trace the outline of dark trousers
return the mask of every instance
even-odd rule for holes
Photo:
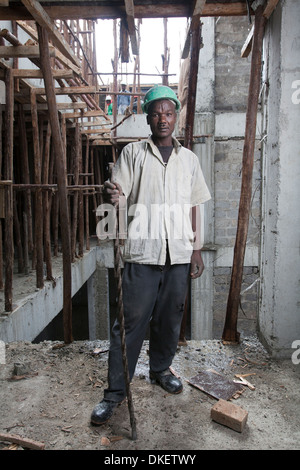
[[[190,268],[190,264],[170,265],[168,259],[165,266],[144,265],[129,263],[125,264],[122,282],[127,355],[130,380],[132,379],[143,342],[150,322],[149,353],[150,369],[157,373],[167,369],[171,364],[177,347],[187,291]],[[104,399],[117,402],[121,401],[126,395],[122,358],[119,324],[116,319],[112,329],[108,365],[108,387],[104,392]]]

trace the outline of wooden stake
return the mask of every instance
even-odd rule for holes
[[[90,246],[89,227],[89,197],[87,194],[85,197],[85,222],[86,242],[86,250],[90,250]],[[90,140],[86,139],[86,143],[85,164],[85,173],[89,173],[89,141]],[[88,176],[85,176],[85,183],[87,186],[88,182]]]
[[[18,215],[17,207],[16,194],[13,194],[13,210],[14,230],[15,244],[17,248],[18,258],[18,273],[23,273],[24,271],[24,264],[23,249],[22,244],[21,227]]]
[[[190,149],[192,148],[195,107],[196,100],[197,80],[198,74],[199,56],[201,45],[201,28],[200,15],[196,15],[198,16],[193,17],[191,26],[190,30],[191,38],[190,63],[190,69],[188,91],[186,119],[186,126],[185,133],[184,146]]]
[[[31,439],[21,437],[21,436],[9,434],[10,433],[5,433],[1,432],[0,435],[0,440],[6,442],[11,442],[19,445],[22,447],[34,450],[44,450],[45,446],[45,444],[41,442],[35,441]]]
[[[43,203],[41,190],[37,190],[35,193],[35,239],[36,261],[36,285],[38,289],[44,287],[43,272]],[[31,109],[32,123],[33,139],[34,161],[34,178],[35,184],[41,184],[41,158],[39,133],[38,118],[36,103],[36,95],[33,89],[31,92]]]
[[[262,8],[260,5],[255,13],[254,31],[249,90],[246,120],[245,139],[243,153],[242,182],[238,218],[238,222],[234,253],[231,281],[227,305],[225,324],[222,337],[223,340],[236,343],[239,342],[239,334],[237,331],[237,325],[238,313],[243,272],[244,258],[247,238],[252,192],[252,175],[253,171],[257,113],[260,87],[261,71],[261,61],[264,30],[266,20],[262,14]]]
[[[22,170],[22,179],[21,179],[24,184],[30,184],[29,164],[28,157],[28,147],[26,133],[26,129],[24,112],[22,104],[18,104],[18,121],[20,136],[20,145],[22,152],[21,158]],[[27,226],[26,230],[27,234],[28,244],[28,252],[32,254],[33,248],[32,220],[32,215],[31,194],[30,190],[24,192],[25,202],[25,207]]]
[[[76,247],[78,223],[78,201],[79,195],[77,191],[76,191],[73,197],[73,206],[72,229],[71,239],[72,247],[72,261],[75,261],[76,251]],[[77,121],[75,131],[75,139],[74,160],[73,171],[74,175],[73,182],[77,186],[79,182],[79,168],[81,137],[79,125]]]
[[[60,206],[60,216],[62,229],[61,232],[62,241],[63,261],[63,315],[64,337],[65,344],[73,341],[72,334],[72,293],[71,289],[72,285],[71,260],[70,231],[70,222],[66,182],[66,174],[64,164],[64,154],[63,143],[60,129],[54,87],[54,83],[49,58],[49,48],[47,31],[43,29],[40,25],[37,25],[39,38],[41,67],[43,72],[50,119],[53,145],[55,150],[58,191]]]
[[[12,296],[13,274],[14,251],[13,234],[13,200],[12,185],[7,185],[5,188],[5,210],[6,214],[5,219],[5,239],[4,243],[5,253],[5,311],[12,311]],[[13,179],[13,127],[14,105],[14,90],[13,75],[11,69],[7,69],[5,75],[6,96],[5,115],[5,136],[4,161],[5,165],[4,174],[4,179],[12,181]]]
[[[167,33],[168,29],[167,27],[168,19],[164,17],[163,21],[164,27],[164,45],[163,64],[163,71],[162,84],[168,86],[168,77],[169,59],[169,53],[167,37],[168,37]]]
[[[3,246],[2,233],[2,229],[3,223],[2,225],[2,221],[0,218],[0,289],[3,289],[4,285],[3,278]],[[3,150],[2,141],[2,136],[3,132],[2,123],[2,105],[0,105],[0,181],[2,178],[2,167],[3,155],[2,148]],[[2,191],[2,195],[5,199],[5,188],[3,192]],[[5,209],[5,200],[4,202],[4,211]]]
[[[47,280],[53,280],[52,272],[51,251],[50,221],[51,196],[48,191],[43,193],[44,219],[44,252],[46,268],[46,276]],[[49,180],[50,151],[51,129],[50,122],[48,122],[47,131],[45,141],[44,152],[44,156],[42,178],[42,183],[48,184]]]
[[[78,222],[79,220],[78,229],[78,256],[81,257],[83,256],[84,242],[84,214],[83,195],[83,191],[79,190],[78,203]],[[83,183],[83,176],[81,176],[82,172],[82,136],[80,132],[79,133],[79,150],[78,148],[79,156],[79,178],[78,182],[80,187],[82,187]]]

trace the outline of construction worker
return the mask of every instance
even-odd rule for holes
[[[126,85],[127,84],[123,83],[121,85],[121,90],[122,94],[119,94],[117,98],[117,104],[118,114],[125,114],[126,109],[130,106],[130,97],[129,93],[126,89]]]
[[[108,115],[112,115],[113,111],[112,104],[112,99],[110,95],[107,95],[106,98],[106,103],[107,113]]]
[[[124,267],[122,282],[127,355],[129,374],[132,379],[149,323],[150,325],[149,351],[150,381],[159,385],[169,393],[177,394],[182,391],[182,382],[170,372],[170,367],[177,348],[189,280],[201,276],[204,267],[201,255],[200,227],[196,222],[200,204],[210,199],[210,194],[206,184],[196,155],[184,147],[172,136],[180,103],[172,89],[166,86],[156,85],[147,92],[143,105],[152,134],[147,140],[128,144],[123,150],[114,168],[111,180],[105,183],[106,200],[116,206],[125,195],[127,202],[128,214],[132,220],[129,225],[123,253]],[[117,319],[112,329],[108,363],[108,388],[104,390],[103,400],[95,406],[91,416],[91,423],[100,425],[107,421],[112,415],[115,408],[126,396],[119,326]]]

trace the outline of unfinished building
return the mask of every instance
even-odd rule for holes
[[[139,104],[146,91],[139,82],[139,19],[179,17],[190,19],[186,42],[182,54],[181,81],[175,84],[168,82],[167,60],[162,75],[162,82],[174,87],[183,105],[177,124],[176,137],[196,153],[213,196],[203,213],[203,257],[206,268],[202,276],[191,283],[184,328],[192,339],[208,339],[220,336],[229,341],[238,341],[239,331],[258,330],[259,336],[274,356],[288,356],[300,335],[299,310],[299,213],[298,209],[299,137],[297,126],[299,111],[299,5],[297,1],[175,1],[131,2],[64,1],[2,0],[0,4],[1,70],[1,178],[0,185],[1,223],[0,258],[1,308],[0,339],[4,341],[35,340],[62,310],[65,342],[73,340],[74,297],[85,285],[88,316],[87,334],[90,339],[109,338],[110,319],[114,312],[114,287],[111,279],[114,266],[113,241],[96,239],[97,207],[102,203],[101,186],[109,174],[109,163],[114,163],[125,143],[147,137],[149,130]],[[96,51],[95,26],[98,19],[111,19],[122,40],[115,48],[113,84],[108,88],[101,84],[101,64],[96,64]],[[115,104],[119,91],[118,62],[127,60],[129,47],[135,62],[135,72],[130,88],[131,102],[126,116],[119,116],[114,105],[112,116],[107,113],[105,97],[109,94]],[[137,113],[133,113],[134,97],[137,97]]]

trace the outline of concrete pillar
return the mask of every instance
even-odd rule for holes
[[[91,277],[87,280],[88,302],[89,332],[89,339],[94,340],[99,339],[104,340],[109,339],[109,288],[108,269],[97,262],[95,271]]]
[[[199,340],[212,339],[213,315],[213,311],[212,307],[213,303],[213,275],[212,252],[207,251],[203,251],[202,256],[205,267],[205,269],[201,277],[191,281],[191,340]]]
[[[202,237],[203,237],[204,249],[202,255],[205,267],[204,273],[202,274],[201,278],[191,281],[191,337],[196,340],[209,339],[213,338],[212,324],[213,326],[213,268],[212,263],[214,252],[209,251],[208,246],[213,244],[214,238],[213,200],[214,196],[214,151],[213,153],[214,142],[212,137],[201,137],[193,144],[193,151],[197,155],[206,181],[211,193],[212,199],[201,207]],[[214,65],[215,37],[214,18],[203,18],[202,32],[204,47],[200,50],[198,77],[194,131],[194,136],[211,136],[214,132],[214,84],[215,76]]]
[[[264,73],[263,78],[265,86],[264,117],[265,135],[263,157],[263,191],[261,261],[261,286],[259,312],[259,333],[263,341],[274,357],[291,357],[293,341],[300,339],[300,303],[299,290],[300,268],[299,239],[300,213],[299,207],[300,195],[300,136],[299,129],[300,107],[300,34],[299,26],[300,14],[300,3],[296,0],[290,0],[279,3],[267,26],[265,37]]]

